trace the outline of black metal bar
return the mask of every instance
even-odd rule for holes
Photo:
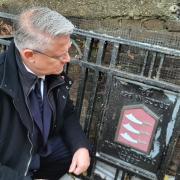
[[[82,107],[84,94],[86,82],[88,74],[88,69],[85,67],[81,67],[80,79],[80,83],[79,85],[77,99],[76,104],[77,114],[80,119],[80,117]],[[88,60],[89,55],[91,50],[92,38],[88,37],[87,36],[85,43],[84,51],[83,56],[83,57],[82,61],[87,62]],[[73,61],[71,62],[73,62],[77,61],[75,60]]]
[[[114,43],[113,45],[112,56],[111,54],[110,68],[114,68],[116,64],[117,56],[118,56],[119,48],[120,44],[118,43]]]
[[[115,177],[114,180],[118,180],[119,170],[120,169],[116,169]]]
[[[106,107],[108,100],[109,95],[112,85],[111,87],[112,82],[111,84],[112,80],[112,75],[110,74],[108,74],[106,82],[105,91],[105,95],[103,97],[102,109],[100,113],[99,118],[97,118],[95,132],[95,137],[94,144],[95,144],[94,148],[94,152],[96,153],[98,151],[98,142],[99,144],[98,140],[101,134],[102,130],[102,117],[104,116],[105,112],[104,106],[105,107]],[[98,157],[97,154],[95,154],[94,155],[94,159],[98,159],[99,155]],[[100,157],[100,160],[106,163],[107,163],[103,158],[101,159]],[[110,164],[113,165],[114,167],[114,164]]]
[[[139,75],[143,76],[144,74],[145,69],[147,61],[148,55],[149,55],[149,51],[146,51],[144,59],[143,66],[141,72],[141,74]]]
[[[164,54],[160,54],[161,57],[159,65],[157,72],[156,79],[159,80],[160,75],[162,66],[165,58],[165,55]]]
[[[64,72],[67,74],[68,74],[69,64],[70,63],[66,64],[65,64],[64,68]]]
[[[92,169],[91,171],[93,172],[95,168],[95,160],[97,160],[97,158],[95,154],[95,153],[97,150],[97,146],[96,146],[98,141],[99,133],[101,132],[100,127],[101,129],[101,123],[102,122],[98,121],[97,120],[96,125],[97,123],[95,131],[95,136],[93,144],[94,144],[93,153],[94,151],[93,155],[94,153],[93,160],[94,158]],[[109,94],[111,86],[111,83],[109,82],[112,82],[112,76],[110,76],[112,75],[108,76],[106,83],[105,93],[106,95]],[[103,101],[103,105],[104,107],[107,102],[107,96],[104,96]],[[101,112],[99,113],[101,113],[99,117],[102,117],[104,112],[104,109],[102,107],[103,111]],[[99,72],[97,71],[95,72],[99,74]],[[99,120],[103,118],[97,118]],[[94,87],[94,91],[96,91],[95,89]],[[113,164],[110,165],[114,166]],[[103,159],[102,161],[104,162]]]
[[[126,172],[124,170],[122,173],[121,180],[125,180],[126,176]]]
[[[101,133],[101,119],[102,119],[101,117],[103,117],[103,113],[105,113],[104,109],[103,108],[104,106],[105,108],[105,106],[107,102],[108,101],[107,96],[109,96],[109,94],[111,87],[111,83],[109,82],[112,82],[112,75],[109,75],[106,81],[105,94],[106,96],[103,97],[103,107],[102,106],[103,111],[99,112],[101,113],[99,116],[99,118],[96,119],[98,120],[94,123],[96,123],[95,134],[94,143],[93,141],[94,145],[93,151],[94,156],[93,157],[94,161],[92,169],[92,173],[95,168],[95,161],[98,159],[96,155],[95,154],[97,150],[97,146],[99,134]],[[107,162],[105,161],[104,161],[101,159],[103,162]],[[96,73],[99,73],[97,70]],[[110,165],[114,166],[113,164]]]
[[[76,103],[76,108],[78,117],[80,118],[81,111],[82,107],[84,94],[85,90],[85,87],[87,79],[88,73],[88,69],[84,67],[81,67],[80,80],[78,91],[78,93]]]
[[[153,68],[154,66],[157,53],[155,52],[153,52],[153,57],[151,61],[149,70],[148,74],[148,78],[151,78],[153,70]]]
[[[88,61],[88,58],[91,50],[90,46],[91,48],[92,38],[88,37],[87,36],[85,43],[84,54],[83,52],[84,56],[83,54],[83,59],[81,60],[85,61]]]
[[[99,33],[91,32],[79,29],[75,29],[74,34],[76,34],[88,37],[105,40],[106,41],[114,42],[126,45],[137,47],[145,49],[152,51],[159,52],[166,54],[177,56],[180,56],[180,50],[170,48],[152,44],[148,43],[139,42],[137,41],[124,39],[120,37],[118,37],[114,38],[113,36],[105,35]]]
[[[175,180],[180,180],[180,161],[179,164],[175,178]]]
[[[103,109],[101,113],[101,117],[104,117],[104,115],[106,112],[104,108],[104,106],[105,108],[108,101],[109,95],[111,89],[112,75],[113,74],[109,73],[108,74],[106,82],[105,91],[105,95],[103,99],[103,105],[102,109]],[[100,122],[99,125],[100,126],[96,128],[99,128],[96,130],[100,132],[97,133],[101,133],[102,129],[102,122]]]
[[[103,56],[104,54],[104,46],[105,40],[100,40],[99,44],[98,45],[99,48],[98,49],[97,57],[96,62],[96,64],[101,65]]]
[[[92,121],[92,117],[94,106],[95,99],[96,95],[98,80],[99,76],[99,72],[97,71],[95,71],[95,76],[94,76],[92,84],[93,84],[93,88],[91,92],[90,99],[89,97],[88,109],[85,122],[84,130],[88,138],[89,136],[90,128]]]
[[[164,89],[180,93],[180,86],[168,83],[169,82],[161,81],[157,81],[156,79],[152,79],[148,78],[133,74],[121,71],[117,69],[107,67],[99,65],[97,65],[93,63],[80,61],[74,61],[71,63],[80,64],[82,66],[86,67],[90,69],[97,70],[104,73],[111,73],[112,75],[121,77],[125,78],[139,82],[141,82],[150,85],[158,87]]]

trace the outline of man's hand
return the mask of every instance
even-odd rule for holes
[[[88,149],[84,148],[81,148],[77,150],[74,154],[72,160],[72,162],[69,169],[69,173],[74,173],[75,175],[79,175],[87,170],[90,164],[90,158]]]

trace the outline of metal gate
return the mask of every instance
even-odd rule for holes
[[[135,179],[138,175],[142,179],[163,179],[165,173],[172,156],[175,144],[179,136],[180,124],[180,99],[179,95],[180,89],[180,63],[179,61],[180,51],[173,49],[160,46],[120,38],[116,38],[90,32],[85,32],[81,30],[76,30],[75,33],[77,40],[84,38],[84,49],[83,58],[79,61],[74,61],[81,66],[80,77],[80,84],[76,104],[77,109],[80,115],[84,98],[88,100],[87,109],[84,120],[84,129],[88,137],[95,137],[94,141],[95,149],[94,165],[90,174],[91,179],[128,179]],[[84,92],[89,90],[87,88],[91,88],[89,95],[85,96]]]
[[[76,29],[72,37],[74,46],[70,52],[72,56],[72,60],[70,64],[66,66],[65,70],[74,80],[74,84],[71,95],[74,100],[76,108],[85,132],[93,146],[93,153],[92,164],[87,176],[82,176],[83,179],[105,179],[109,180],[126,179],[163,179],[169,164],[172,158],[175,147],[180,134],[180,51],[172,48],[135,41],[118,37],[113,37],[92,32]],[[2,39],[0,41],[2,45],[8,46],[9,42]],[[1,17],[12,18],[13,16],[1,13]]]

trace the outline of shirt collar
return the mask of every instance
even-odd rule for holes
[[[38,76],[32,71],[23,63],[23,64],[27,71],[37,76],[37,77],[42,79],[45,80],[45,75],[39,76]]]

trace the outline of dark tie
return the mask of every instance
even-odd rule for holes
[[[41,83],[42,79],[40,78],[38,78],[35,84],[34,92],[35,92],[38,102],[40,111],[42,116],[43,113],[43,99],[41,93]],[[42,117],[41,118],[42,120]]]
[[[42,82],[44,83],[43,95],[43,99],[41,93],[41,83],[42,79],[40,78],[38,78],[35,83],[34,89],[31,92],[29,96],[30,103],[30,107],[34,120],[40,131],[43,139],[43,143],[44,145],[47,141],[49,133],[51,121],[52,112],[47,99],[47,90],[46,81]]]
[[[30,103],[30,107],[34,120],[36,123],[41,132],[42,134],[43,132],[43,124],[42,120],[43,112],[43,102],[40,89],[41,84],[41,80],[42,79],[38,78],[35,83],[34,88],[31,92],[29,96]]]

